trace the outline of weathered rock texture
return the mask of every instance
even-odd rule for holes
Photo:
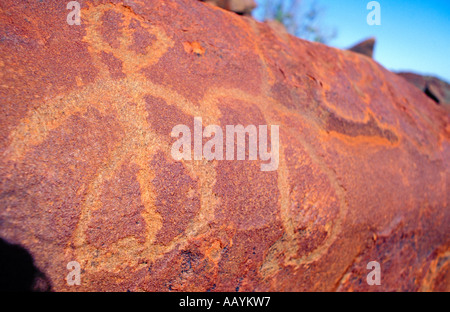
[[[53,290],[207,291],[398,290],[449,290],[449,189],[448,184],[450,147],[448,114],[411,84],[366,57],[275,33],[268,25],[195,1],[82,1],[81,26],[68,26],[66,4],[60,1],[23,1],[3,0],[0,5],[1,56],[0,189],[0,237],[29,250],[38,269],[45,274]],[[280,125],[280,165],[277,171],[261,173],[259,161],[174,161],[170,155],[172,127],[178,124],[192,125],[194,116],[202,116],[204,125]],[[68,286],[65,280],[69,261],[78,261],[82,269],[81,286]],[[367,263],[374,260],[382,265],[382,286],[367,285]]]

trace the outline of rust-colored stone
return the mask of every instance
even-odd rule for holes
[[[195,1],[82,1],[81,26],[66,23],[67,9],[60,1],[3,1],[0,5],[1,104],[0,125],[0,238],[25,247],[53,291],[303,291],[450,290],[450,231],[449,190],[450,129],[448,112],[402,78],[386,70],[370,58],[295,38],[266,24]],[[192,129],[195,116],[203,118],[203,125],[280,125],[280,163],[277,171],[261,172],[260,161],[175,161],[170,154],[175,139],[169,135],[174,125],[185,124]],[[69,286],[66,281],[68,262],[77,261],[82,267],[81,286]],[[368,262],[379,261],[382,272],[380,287],[366,284]]]

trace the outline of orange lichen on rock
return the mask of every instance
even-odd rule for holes
[[[40,271],[46,276],[52,290],[65,291],[300,291],[449,290],[450,211],[449,206],[450,140],[448,112],[402,78],[386,70],[370,58],[295,38],[270,26],[196,1],[82,1],[80,25],[67,25],[68,10],[59,1],[29,2],[6,0],[0,4],[1,105],[0,124],[0,237],[28,249]],[[202,117],[204,125],[280,125],[279,167],[277,171],[261,172],[260,161],[174,160],[171,155],[173,127],[182,123],[191,129],[195,117]],[[379,261],[383,273],[380,287],[366,284],[368,262]],[[82,268],[81,285],[71,287],[67,282],[67,263],[77,261]]]

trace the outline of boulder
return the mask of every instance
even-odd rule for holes
[[[246,15],[250,16],[252,11],[256,8],[256,4],[254,0],[202,0],[202,1],[219,7],[223,9],[231,11],[241,15]]]
[[[375,38],[370,38],[363,41],[348,49],[350,51],[358,53],[364,55],[368,57],[373,58],[374,48],[375,48],[376,40]]]
[[[0,101],[0,238],[26,252],[31,271],[40,272],[41,290],[66,291],[410,291],[449,290],[449,200],[450,130],[448,113],[414,86],[365,56],[292,37],[254,20],[195,1],[185,0],[144,1],[81,1],[80,25],[68,25],[67,16],[72,10],[59,0],[39,1],[3,0],[0,5]],[[179,124],[194,130],[194,117],[202,118],[202,126],[217,125],[224,130],[227,125],[279,126],[278,169],[261,172],[262,160],[176,160],[172,155],[172,130]],[[381,265],[381,285],[369,285],[367,278],[374,260]],[[79,264],[80,285],[68,282]]]
[[[435,102],[440,105],[444,107],[450,113],[450,84],[436,77],[429,76],[425,76],[413,73],[407,72],[400,72],[399,75],[408,81],[413,84],[422,91],[430,98]]]

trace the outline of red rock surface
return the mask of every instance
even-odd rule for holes
[[[449,177],[450,130],[448,113],[413,86],[367,57],[295,38],[252,20],[196,1],[82,1],[81,25],[68,26],[66,4],[60,1],[4,1],[0,3],[1,106],[0,141],[0,237],[27,249],[55,291],[236,291],[309,291],[449,290]],[[170,130],[177,124],[192,125],[194,116],[202,116],[204,124],[255,124],[280,125],[280,165],[277,171],[260,172],[259,161],[176,161],[172,159]],[[65,280],[69,261],[78,261],[82,267],[81,286],[68,286]],[[374,260],[381,264],[381,286],[368,286],[366,264]]]

